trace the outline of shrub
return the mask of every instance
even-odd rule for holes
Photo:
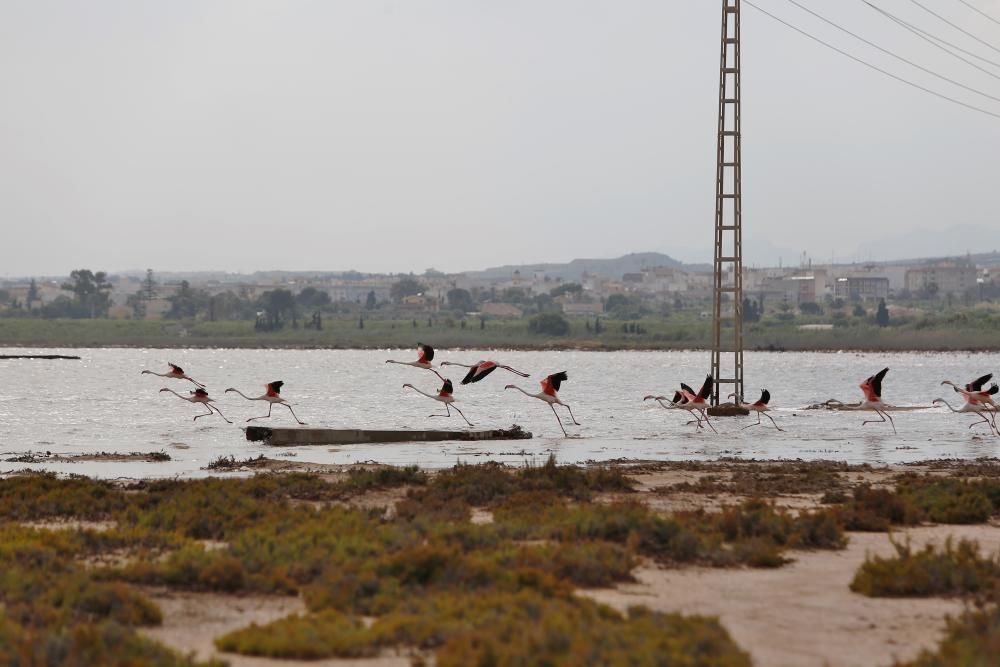
[[[850,585],[851,590],[872,597],[932,596],[945,596],[977,593],[993,589],[1000,581],[1000,562],[995,558],[984,558],[979,553],[979,547],[976,542],[963,539],[955,546],[949,537],[942,550],[930,544],[919,551],[913,551],[909,543],[893,543],[898,555],[887,558],[869,556],[859,569]]]
[[[851,531],[860,531],[881,532],[889,529],[890,525],[916,525],[922,520],[923,512],[910,497],[901,496],[889,489],[874,488],[868,485],[863,485],[853,489],[853,497],[840,511],[841,522],[845,529]]]
[[[529,321],[528,327],[530,332],[540,334],[552,336],[564,336],[569,334],[570,328],[569,322],[562,315],[555,313],[541,313],[532,317]]]
[[[973,524],[986,522],[994,511],[994,507],[982,484],[957,479],[918,477],[904,477],[900,482],[898,488],[899,495],[910,500],[921,509],[929,520],[940,523],[957,524]]]

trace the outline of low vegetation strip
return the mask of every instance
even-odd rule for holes
[[[73,632],[80,624],[120,626],[116,647],[139,641],[132,628],[159,621],[159,612],[132,584],[153,584],[179,589],[233,593],[302,594],[310,613],[219,639],[219,647],[249,654],[304,658],[371,655],[389,647],[431,654],[438,665],[513,664],[529,655],[564,664],[614,664],[636,655],[640,664],[669,664],[685,658],[691,665],[749,665],[749,661],[716,621],[636,610],[623,615],[574,594],[578,588],[608,586],[631,580],[631,570],[645,558],[673,566],[684,564],[779,566],[787,548],[840,548],[844,538],[832,510],[791,514],[759,499],[718,514],[691,513],[663,516],[636,502],[608,500],[632,495],[633,482],[621,468],[558,466],[552,458],[544,465],[511,469],[498,464],[462,465],[432,476],[413,468],[358,468],[334,482],[308,474],[262,474],[251,478],[144,482],[127,488],[101,481],[34,474],[0,480],[0,524],[13,530],[2,538],[4,562],[21,564],[0,574],[0,601],[10,613],[2,631],[24,644],[27,631],[39,628],[49,637]],[[74,519],[105,520],[107,530],[34,530],[12,522]],[[399,487],[394,511],[348,502],[368,491]],[[482,525],[471,521],[472,506],[490,511],[494,521]]]
[[[578,349],[603,350],[638,349],[701,349],[710,338],[711,324],[696,311],[664,317],[650,316],[623,320],[601,315],[601,327],[595,329],[592,318],[561,318],[558,330],[530,326],[533,318],[470,320],[463,327],[461,318],[421,316],[417,319],[376,318],[372,313],[323,318],[323,329],[288,327],[272,331],[255,330],[254,321],[240,320],[210,321],[206,319],[148,320],[0,318],[0,346],[69,347],[135,346],[140,347],[314,348],[367,349],[411,346],[416,332],[421,340],[439,348]],[[969,311],[967,316],[926,317],[918,321],[884,327],[859,319],[837,320],[830,330],[803,330],[799,323],[815,323],[813,317],[796,320],[774,319],[749,324],[743,329],[747,349],[789,351],[858,350],[902,351],[993,350],[1000,348],[1000,316],[992,311]]]

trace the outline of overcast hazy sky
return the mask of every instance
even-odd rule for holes
[[[653,249],[694,261],[711,258],[720,0],[292,1],[0,0],[0,275],[54,274],[82,266],[97,269],[349,269],[380,271],[464,270],[505,263],[608,256]],[[1000,229],[1000,119],[968,111],[894,82],[815,44],[744,5],[744,229],[752,260],[807,250],[820,261],[896,254],[886,242],[916,229],[968,225]],[[1000,81],[954,61],[855,0],[799,0],[863,35],[999,98]],[[1000,104],[922,74],[855,42],[782,0],[755,0],[757,5],[919,83],[1000,113]],[[871,1],[1000,63],[1000,54],[957,32],[906,0]],[[953,0],[922,1],[997,46],[1000,27]],[[968,0],[999,18],[1000,0]],[[982,249],[972,233],[956,240],[958,249]]]

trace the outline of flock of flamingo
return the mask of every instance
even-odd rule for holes
[[[992,433],[1000,437],[996,421],[998,406],[994,398],[998,392],[997,382],[985,387],[994,376],[987,374],[961,386],[947,379],[940,384],[952,387],[964,400],[958,409],[942,398],[934,399],[933,404],[942,404],[954,413],[968,413],[978,417],[968,428],[985,423]],[[718,433],[709,419],[708,400],[714,387],[714,378],[709,374],[697,392],[689,385],[681,383],[670,398],[664,395],[646,395],[643,401],[653,400],[665,409],[686,411],[693,418],[686,423],[700,429],[707,427]],[[859,403],[848,404],[833,400],[820,405],[832,409],[874,412],[880,418],[863,420],[862,425],[873,423],[889,423],[895,434],[896,430],[890,410],[897,409],[882,400],[882,384],[889,369],[885,368],[865,379],[859,386],[865,396]],[[412,361],[386,360],[386,364],[405,365],[433,372],[443,382],[436,394],[428,393],[408,383],[402,386],[445,405],[445,414],[432,414],[428,417],[450,417],[453,409],[469,426],[473,425],[455,403],[453,382],[438,372],[432,364],[436,351],[429,345],[417,343],[418,360]],[[208,411],[197,415],[193,419],[217,414],[228,423],[232,423],[219,409],[203,384],[188,376],[180,366],[170,363],[166,374],[145,370],[140,373],[192,382],[196,388],[185,395],[164,387],[160,392],[169,392],[186,401],[203,405]],[[565,370],[547,375],[540,383],[541,392],[532,393],[514,384],[507,384],[504,389],[513,389],[548,404],[565,436],[569,436],[562,420],[555,408],[556,404],[566,408],[572,423],[580,426],[569,405],[560,400],[558,392],[568,376]],[[462,386],[479,382],[499,368],[526,379],[531,375],[494,361],[482,360],[470,365],[447,361],[440,362],[438,369],[451,365],[469,369],[461,381]],[[257,397],[248,396],[235,388],[226,388],[225,393],[235,393],[249,401],[262,401],[268,404],[268,414],[249,418],[247,422],[270,417],[274,404],[284,405],[298,424],[305,425],[295,414],[290,403],[279,395],[284,382],[274,381],[265,385],[265,393]],[[747,403],[737,394],[729,394],[735,406],[757,413],[757,422],[747,425],[743,429],[763,424],[761,417],[767,417],[778,431],[783,431],[769,414],[770,392],[765,388],[756,402]]]

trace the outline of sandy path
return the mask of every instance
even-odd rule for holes
[[[231,667],[286,667],[290,665],[308,665],[316,667],[409,667],[411,662],[408,656],[386,655],[370,659],[297,661],[244,656],[216,651],[213,642],[215,638],[230,631],[245,627],[255,622],[260,625],[279,619],[294,613],[305,613],[305,606],[299,598],[270,596],[240,596],[172,591],[164,589],[146,589],[163,613],[164,619],[160,627],[140,629],[141,633],[183,653],[194,652],[196,658],[204,660],[213,657],[228,661]]]
[[[622,610],[633,605],[644,605],[656,610],[718,616],[735,641],[752,655],[756,667],[863,667],[892,664],[894,660],[909,660],[925,648],[934,648],[943,635],[945,615],[959,613],[963,607],[960,601],[939,599],[875,599],[852,593],[847,586],[868,552],[888,555],[894,552],[887,535],[882,533],[851,533],[849,548],[839,551],[792,552],[795,562],[775,570],[745,569],[724,570],[700,568],[676,570],[641,568],[636,573],[638,583],[581,593]],[[949,535],[977,539],[985,552],[1000,550],[1000,527],[980,526],[927,526],[907,531],[916,547],[928,541],[941,542]]]

